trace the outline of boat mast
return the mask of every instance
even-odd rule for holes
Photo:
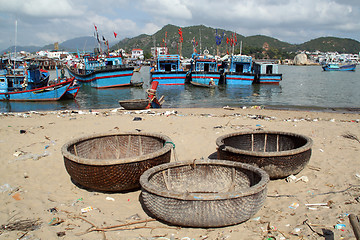
[[[199,29],[200,39],[200,56],[202,51],[201,42],[201,29]]]
[[[240,55],[242,55],[242,41],[240,41]]]
[[[13,69],[14,67],[14,80],[15,78],[15,69],[16,65],[17,51],[16,47],[17,43],[17,20],[15,20],[15,45],[14,49],[15,53],[14,64]]]

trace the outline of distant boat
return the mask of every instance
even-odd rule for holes
[[[253,74],[252,69],[252,58],[251,56],[243,55],[232,55],[230,61],[230,65],[228,70],[224,72],[224,76],[225,82],[228,85],[250,85],[254,82],[255,78],[255,74]]]
[[[218,86],[220,78],[220,73],[218,70],[217,61],[212,57],[206,56],[202,56],[193,54],[193,63],[191,73],[191,79],[190,83],[195,86],[208,87],[214,87]]]
[[[255,62],[253,65],[253,71],[255,75],[254,83],[267,84],[279,84],[279,83],[282,79],[282,74],[278,74],[278,64],[267,62]]]
[[[66,65],[69,75],[75,78],[78,82],[83,83],[89,83],[91,87],[96,88],[108,88],[130,86],[131,84],[131,78],[133,74],[134,67],[129,67],[123,64],[120,56],[108,56],[102,59],[98,59],[87,54],[84,58],[84,63],[80,63],[73,66]]]
[[[334,63],[330,63],[322,66],[323,70],[326,71],[355,71],[356,67],[356,64],[346,64]]]
[[[159,85],[184,85],[187,73],[187,72],[183,70],[181,64],[179,55],[172,55],[166,54],[168,55],[159,55],[157,58],[156,62],[156,66],[153,66],[150,71],[151,78],[151,82],[156,81],[157,81]]]

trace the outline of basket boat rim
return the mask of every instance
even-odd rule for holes
[[[263,157],[276,157],[293,155],[301,153],[310,150],[313,144],[313,140],[310,138],[304,135],[295,133],[279,131],[274,131],[258,130],[256,131],[245,131],[232,133],[221,136],[216,139],[216,144],[219,149],[221,146],[225,146],[222,150],[231,152],[239,154],[243,154],[252,156]],[[306,140],[306,144],[298,148],[276,152],[275,151],[271,152],[264,152],[245,150],[225,145],[224,143],[224,139],[226,138],[233,137],[241,135],[251,135],[251,134],[255,135],[260,134],[267,134],[292,136],[302,138]]]
[[[171,139],[167,136],[162,134],[156,133],[151,133],[141,132],[143,133],[135,132],[125,132],[121,133],[98,133],[84,136],[73,139],[64,144],[61,149],[62,155],[69,160],[82,164],[99,166],[106,165],[111,165],[131,163],[145,161],[162,155],[166,153],[171,150],[174,146]],[[150,153],[137,156],[117,159],[96,159],[80,157],[73,154],[68,151],[69,147],[79,142],[101,137],[118,136],[122,135],[147,136],[151,137],[155,137],[164,140],[164,145],[162,148]]]
[[[142,189],[152,194],[157,195],[161,197],[181,200],[200,201],[207,201],[224,200],[235,199],[247,196],[253,195],[266,189],[267,185],[269,181],[269,176],[265,171],[260,168],[253,165],[248,164],[244,163],[225,160],[221,160],[217,159],[214,160],[210,159],[203,159],[201,160],[191,160],[167,163],[155,166],[147,170],[141,175],[140,180],[140,184]],[[224,192],[208,193],[198,193],[180,192],[172,190],[163,190],[153,184],[149,183],[149,178],[155,174],[161,171],[183,166],[187,165],[195,166],[198,165],[214,165],[240,168],[252,171],[258,174],[261,178],[259,182],[249,188],[245,188],[241,191]]]

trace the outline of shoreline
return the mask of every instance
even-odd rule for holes
[[[296,133],[310,137],[313,141],[311,160],[302,171],[296,175],[298,179],[305,175],[308,181],[288,182],[284,179],[271,180],[268,185],[267,198],[260,210],[249,220],[233,226],[206,229],[202,228],[189,228],[172,226],[156,220],[127,230],[109,231],[105,233],[107,239],[181,239],[187,237],[191,239],[264,239],[271,237],[278,239],[318,239],[318,233],[338,239],[342,238],[350,240],[355,239],[347,214],[354,214],[360,216],[360,175],[359,152],[360,142],[343,136],[347,133],[360,137],[360,114],[325,112],[278,110],[249,108],[165,108],[142,111],[132,111],[115,109],[87,110],[67,110],[0,114],[0,149],[1,153],[0,162],[3,166],[0,170],[0,202],[0,226],[8,223],[15,219],[38,219],[42,224],[33,231],[0,231],[0,239],[18,239],[25,233],[28,239],[54,239],[61,235],[63,239],[102,239],[104,235],[100,232],[83,233],[93,224],[100,227],[104,227],[150,219],[139,201],[141,190],[136,190],[123,193],[107,193],[86,190],[74,184],[65,169],[61,148],[64,144],[72,139],[97,133],[136,132],[149,132],[160,133],[169,137],[176,146],[176,153],[172,153],[171,161],[181,161],[207,158],[216,155],[216,139],[225,134],[244,131],[255,131],[260,129]],[[310,207],[305,204],[321,204],[325,205]],[[338,229],[336,224],[344,224],[347,226]],[[90,207],[88,212],[80,212],[86,207]],[[58,224],[51,225],[56,220]]]
[[[224,109],[228,108],[235,109],[259,109],[263,110],[284,111],[295,111],[314,112],[332,113],[355,114],[360,114],[360,108],[352,107],[354,108],[346,107],[318,107],[312,106],[314,107],[304,106],[292,106],[262,105],[255,105],[251,106],[238,106],[230,107],[231,106],[216,107],[167,107],[156,109],[150,108],[150,110],[154,110],[185,109]],[[72,111],[76,112],[83,111],[110,111],[115,110],[132,111],[130,110],[126,110],[121,107],[115,107],[113,108],[94,108],[72,109],[46,110],[38,110],[16,111],[8,112],[6,111],[0,112],[0,114],[23,113],[34,112],[51,112]]]

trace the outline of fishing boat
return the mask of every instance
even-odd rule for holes
[[[66,93],[73,82],[75,78],[68,79],[68,80],[44,87],[34,88],[26,84],[25,75],[17,75],[13,73],[8,73],[6,69],[0,71],[0,101],[53,101],[58,100]]]
[[[233,55],[230,59],[230,63],[228,68],[224,73],[224,77],[225,83],[230,85],[234,84],[245,85],[250,85],[254,82],[255,78],[255,74],[253,74],[252,69],[252,58],[251,56],[243,55]]]
[[[131,78],[133,74],[134,67],[127,66],[122,63],[122,58],[119,56],[108,56],[104,58],[99,59],[89,55],[85,55],[83,58],[83,62],[72,66],[66,65],[68,72],[70,76],[75,78],[79,83],[88,83],[91,87],[100,89],[105,88],[122,87],[131,85]]]
[[[193,64],[191,74],[191,78],[190,83],[195,86],[208,87],[214,87],[218,86],[220,78],[220,73],[218,70],[217,61],[212,57],[208,55],[201,55],[201,56],[195,53],[193,55]]]
[[[329,63],[322,66],[322,67],[324,71],[355,71],[356,67],[356,64],[349,64],[333,63]]]
[[[278,74],[278,64],[273,63],[269,62],[255,62],[253,65],[253,71],[255,75],[255,78],[254,83],[265,84],[279,84],[282,79],[282,74]]]
[[[156,66],[153,66],[150,71],[151,78],[151,82],[156,81],[157,81],[159,85],[184,85],[187,73],[187,72],[183,70],[182,65],[181,67],[180,56],[178,55],[171,55],[167,54],[169,55],[159,55],[157,58],[156,62]]]

